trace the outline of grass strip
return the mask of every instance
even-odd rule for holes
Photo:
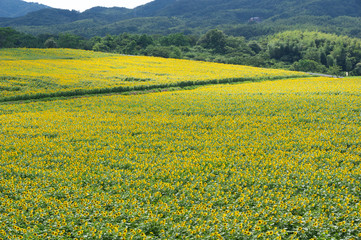
[[[88,95],[102,94],[117,93],[123,93],[135,91],[145,91],[149,90],[179,87],[181,88],[195,86],[199,86],[217,84],[237,83],[250,81],[254,82],[272,80],[277,80],[295,78],[313,77],[309,75],[291,75],[289,76],[277,76],[257,78],[237,78],[215,79],[200,81],[182,81],[173,83],[161,84],[148,85],[130,86],[122,86],[102,88],[84,89],[74,89],[67,91],[61,91],[49,93],[26,94],[13,96],[1,97],[0,102],[12,102],[28,100],[35,100],[52,98],[65,97],[70,97]]]

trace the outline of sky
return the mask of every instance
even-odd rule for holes
[[[133,8],[147,3],[153,1],[151,0],[24,0],[27,2],[35,2],[39,3],[55,8],[67,9],[72,10],[83,11],[96,6],[112,7],[117,6],[115,7],[120,7]]]

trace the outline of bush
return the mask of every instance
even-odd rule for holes
[[[166,58],[182,58],[182,54],[181,50],[177,47],[173,46],[168,47],[164,46],[157,46],[151,45],[146,48],[144,53],[149,56],[163,57]]]
[[[301,71],[308,72],[320,72],[325,73],[327,70],[327,68],[321,64],[313,60],[306,59],[302,59],[297,62],[293,63],[291,67],[291,70]]]

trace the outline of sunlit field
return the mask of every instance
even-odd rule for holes
[[[361,239],[361,79],[304,78],[250,83],[204,86],[192,90],[133,95],[96,96],[71,99],[22,103],[1,103],[0,109],[0,239],[239,239]],[[92,63],[80,61],[75,67],[83,74]],[[122,57],[106,57],[116,62],[122,62]],[[40,64],[52,65],[50,60],[40,60]],[[111,63],[109,67],[103,66],[112,76]],[[92,84],[102,84],[94,76]],[[24,77],[43,75],[35,72]],[[218,69],[215,74],[229,72]],[[163,67],[160,62],[158,70],[148,70],[156,72]],[[178,73],[169,75],[175,80]],[[68,79],[60,84],[68,85]],[[49,73],[50,78],[57,78]]]
[[[144,90],[154,88],[200,85],[208,83],[231,82],[247,80],[253,80],[274,79],[305,75],[304,73],[281,70],[255,68],[246,66],[211,63],[183,60],[136,56],[125,56],[87,51],[64,49],[0,49],[0,101],[35,99],[37,98],[79,95],[95,93],[124,92],[134,90]]]

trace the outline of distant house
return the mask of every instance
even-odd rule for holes
[[[260,17],[253,17],[251,18],[250,18],[248,22],[251,23],[258,23],[262,21]]]

